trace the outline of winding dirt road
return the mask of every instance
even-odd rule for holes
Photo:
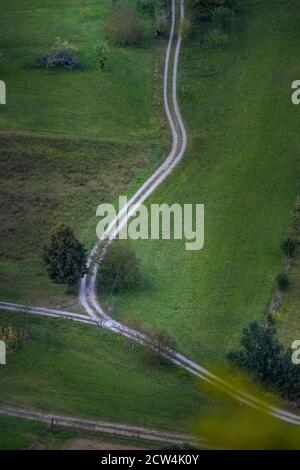
[[[182,40],[179,33],[176,38],[175,31],[178,27],[179,23],[184,17],[184,0],[180,0],[179,9],[179,22],[177,18],[176,3],[172,0],[172,15],[170,35],[165,59],[164,82],[164,105],[172,136],[172,145],[170,153],[162,164],[132,197],[111,223],[105,233],[105,239],[97,243],[92,250],[88,258],[89,272],[82,281],[80,287],[80,301],[88,316],[54,310],[32,307],[4,302],[0,302],[0,310],[18,311],[41,316],[59,317],[106,328],[140,343],[152,347],[151,341],[142,333],[117,322],[106,313],[98,301],[96,294],[96,278],[100,260],[105,254],[107,247],[139,207],[170,174],[183,157],[185,152],[187,141],[186,132],[177,101],[177,75],[179,56]],[[172,351],[167,356],[170,361],[185,370],[220,389],[238,401],[251,407],[260,410],[281,420],[296,425],[300,426],[300,416],[273,406],[256,398],[224,381],[208,370],[178,352]]]

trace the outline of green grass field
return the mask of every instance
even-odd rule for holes
[[[0,394],[2,403],[13,404],[23,407],[83,417],[100,418],[130,424],[186,431],[196,416],[213,412],[221,405],[218,399],[208,397],[199,383],[188,374],[174,366],[163,366],[151,365],[144,349],[115,334],[97,328],[79,325],[68,321],[45,319],[27,319],[22,315],[0,313],[1,325],[12,325],[16,328],[25,328],[30,332],[31,338],[19,351],[10,353],[7,359],[7,365],[0,368]]]
[[[284,299],[282,307],[275,313],[275,324],[278,330],[280,340],[285,347],[290,348],[293,342],[300,339],[300,292],[299,288],[300,284],[300,266],[299,259],[297,259],[289,274],[291,285],[290,289]]]
[[[271,9],[269,1],[243,1],[243,10],[224,50],[203,47],[200,35],[184,43],[179,70],[179,85],[180,101],[188,133],[189,145],[183,162],[149,202],[205,203],[205,248],[199,252],[187,252],[180,241],[146,241],[135,243],[147,287],[139,292],[115,297],[115,309],[117,318],[133,317],[146,326],[158,326],[167,330],[176,341],[180,350],[207,364],[224,358],[224,354],[239,343],[243,327],[253,320],[264,320],[275,285],[275,278],[282,265],[280,243],[284,237],[296,194],[299,189],[299,161],[300,145],[298,133],[300,118],[299,109],[291,104],[291,84],[300,74],[300,67],[296,51],[300,40],[300,9],[297,1],[291,0],[283,3],[275,1]]]

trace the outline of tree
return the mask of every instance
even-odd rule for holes
[[[124,291],[132,289],[140,285],[141,283],[141,277],[137,258],[133,249],[127,244],[116,240],[109,248],[104,258],[101,260],[98,272],[99,288],[111,293]]]
[[[225,6],[226,2],[226,0],[192,0],[192,7],[194,14],[197,18],[206,19],[210,19],[212,16],[216,8],[220,7]]]
[[[105,66],[108,57],[109,49],[108,45],[105,40],[102,42],[97,44],[95,48],[95,58],[97,66],[101,70],[103,70]]]
[[[169,358],[173,356],[176,349],[176,344],[174,340],[172,340],[172,339],[166,331],[160,329],[157,329],[153,330],[148,333],[148,337],[150,338],[150,343],[154,347],[156,352],[161,356],[165,356],[165,357]]]
[[[83,246],[75,237],[71,229],[66,225],[62,223],[58,223],[51,229],[50,242],[43,250],[43,257],[49,277],[54,283],[67,285],[68,292],[70,292],[82,277],[87,273],[86,260],[86,253]]]
[[[166,331],[159,329],[154,329],[150,330],[144,329],[145,337],[146,337],[145,344],[149,347],[142,350],[143,357],[147,362],[156,367],[159,365],[164,366],[170,364],[170,361],[174,356],[176,349],[176,343],[169,335]]]
[[[124,47],[127,46],[137,46],[143,41],[144,35],[142,26],[138,12],[129,4],[124,4],[110,10],[104,19],[104,31],[108,40],[111,44]]]
[[[260,380],[272,382],[279,363],[281,359],[281,347],[276,337],[276,332],[275,328],[271,328],[258,325],[258,323],[254,322],[244,329],[241,341],[241,349],[236,352],[231,352],[227,355],[229,360],[238,366],[257,376]]]
[[[233,20],[233,12],[230,8],[226,7],[219,7],[217,8],[216,8],[212,15],[213,21],[219,27],[224,29],[230,26]]]

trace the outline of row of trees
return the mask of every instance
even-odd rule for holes
[[[270,386],[278,392],[285,399],[296,403],[300,406],[300,366],[295,366],[292,362],[292,351],[283,349],[278,340],[275,327],[269,327],[261,326],[255,322],[244,329],[241,341],[241,348],[237,351],[233,351],[228,354],[228,359],[234,364],[247,372],[263,383]]]

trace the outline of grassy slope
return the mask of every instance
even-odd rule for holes
[[[298,132],[300,117],[299,109],[291,104],[291,83],[300,73],[300,68],[296,52],[300,38],[300,9],[297,1],[291,0],[283,4],[277,0],[270,9],[269,1],[244,1],[245,15],[239,18],[240,27],[231,34],[231,43],[224,51],[205,49],[197,40],[184,44],[180,67],[180,100],[189,135],[189,146],[183,163],[156,194],[152,202],[204,203],[206,211],[205,248],[200,252],[185,252],[182,242],[140,242],[135,245],[141,260],[147,287],[138,295],[119,296],[115,301],[118,318],[132,316],[147,325],[158,325],[167,329],[176,340],[180,349],[207,363],[223,357],[225,352],[239,341],[242,328],[252,320],[263,318],[274,287],[274,279],[281,266],[280,242],[283,238],[296,192],[299,187],[299,154],[300,146]]]
[[[143,171],[150,171],[160,158],[162,137],[157,110],[159,106],[157,77],[163,50],[149,41],[144,48],[111,48],[107,68],[103,73],[98,72],[91,59],[95,45],[102,37],[101,20],[111,2],[103,0],[15,1],[0,0],[1,13],[0,24],[0,49],[4,52],[5,60],[0,72],[7,85],[7,106],[0,106],[0,128],[23,132],[25,136],[4,133],[0,135],[0,147],[1,182],[0,201],[1,205],[0,266],[1,298],[9,300],[77,309],[77,299],[64,296],[64,289],[49,283],[40,256],[42,246],[54,221],[62,218],[72,225],[78,237],[90,248],[95,239],[96,220],[94,216],[98,204],[104,201],[111,201],[127,190],[132,181],[143,178]],[[58,37],[71,41],[78,49],[83,61],[88,67],[79,71],[47,71],[30,67],[40,54],[49,50]]]
[[[218,410],[218,401],[210,398],[200,399],[200,392],[192,377],[173,366],[163,367],[151,366],[144,355],[144,349],[110,332],[62,321],[38,319],[25,320],[23,315],[9,315],[1,313],[1,325],[9,324],[18,328],[25,327],[31,332],[31,338],[20,351],[8,354],[7,365],[0,368],[0,390],[1,402],[15,404],[26,407],[59,412],[67,414],[93,418],[100,418],[152,427],[186,430],[190,421],[197,414],[210,412]]]

